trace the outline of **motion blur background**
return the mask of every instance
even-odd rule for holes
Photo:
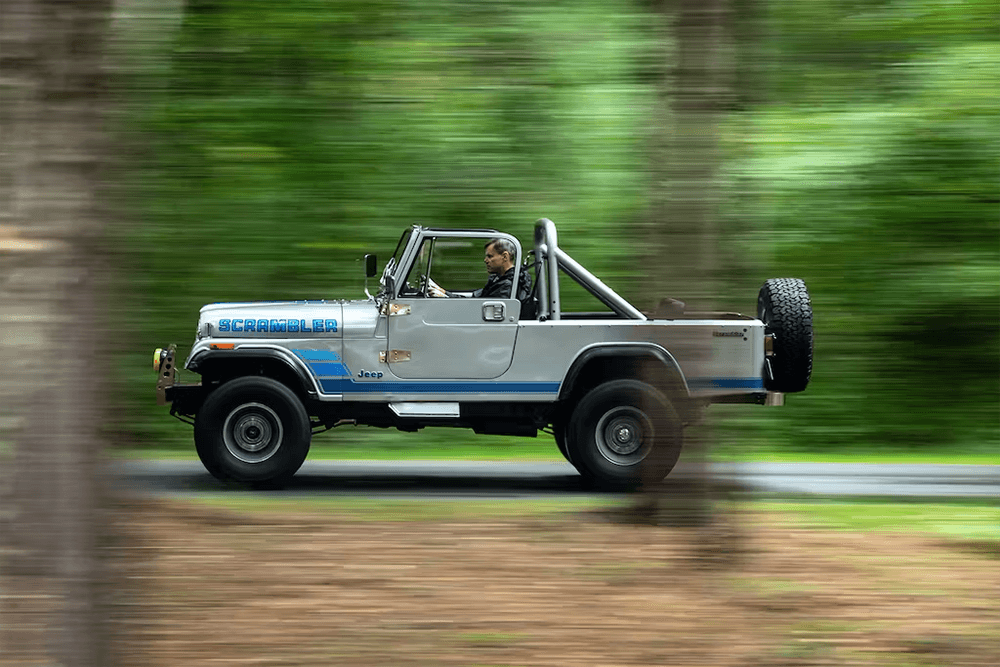
[[[294,557],[260,592],[254,578],[273,569],[263,552],[289,537],[252,526],[246,543],[243,514],[205,520],[196,511],[123,496],[100,475],[105,450],[192,456],[191,432],[155,405],[150,351],[173,342],[186,354],[202,304],[221,301],[363,297],[363,254],[389,255],[407,225],[496,227],[528,241],[535,218],[557,222],[561,247],[642,309],[673,296],[694,306],[754,313],[758,287],[769,277],[802,277],[812,293],[816,339],[812,384],[780,409],[714,406],[715,454],[719,457],[992,462],[1000,442],[1000,33],[995,0],[572,0],[336,0],[4,0],[0,13],[0,663],[109,665],[107,628],[115,625],[122,664],[143,664],[140,616],[161,626],[169,647],[179,612],[191,612],[189,636],[252,608],[262,615],[191,653],[206,661],[233,655],[259,627],[284,632],[274,615],[313,609],[285,602],[287,591],[257,606],[240,604],[252,590],[268,595],[305,571]],[[319,550],[310,523],[292,551],[315,554],[316,590],[327,590],[330,563],[385,559],[381,544],[398,538],[402,594],[421,621],[427,614],[406,567],[440,565],[442,570],[414,576],[478,595],[504,547],[469,551],[466,526],[436,525],[442,549],[422,558],[412,547],[430,527],[380,529],[342,540],[337,515],[323,512],[328,541]],[[995,512],[979,563],[933,549],[914,580],[875,595],[890,611],[859,604],[862,619],[892,618],[901,609],[914,652],[928,653],[922,615],[938,633],[964,633],[992,613],[986,600],[995,554]],[[668,597],[676,584],[701,601],[707,588],[672,565],[673,533],[631,534],[620,554],[618,528],[572,519],[562,529],[567,540],[590,534],[584,553],[644,572],[633,580],[614,569],[607,592],[634,581],[637,593],[666,592],[661,604],[690,618],[713,619],[710,646],[728,649],[730,625]],[[359,429],[318,438],[311,451],[342,458],[407,453],[510,457],[526,450],[557,458],[552,440],[485,439],[446,430],[409,435]],[[789,561],[817,569],[801,574],[807,590],[832,575],[841,537],[823,547],[832,560],[812,559],[815,548],[792,532],[771,535],[776,567],[765,572],[766,586],[784,592]],[[404,664],[381,651],[408,649],[382,615],[354,617],[347,608],[344,628],[371,638],[373,664]],[[548,552],[512,563],[504,594],[549,576],[567,550],[557,539]],[[928,607],[906,591],[945,569],[965,588],[932,593],[947,604],[972,599],[963,615]],[[882,551],[865,535],[850,550],[907,570],[906,556],[927,543],[907,542]],[[839,601],[857,571],[838,570],[835,593],[804,598],[791,616],[812,617],[822,599]],[[478,646],[503,627],[491,610],[459,640]],[[594,598],[587,587],[565,610],[618,609],[624,597]],[[372,582],[349,579],[321,608],[333,611]],[[573,627],[606,651],[601,615]],[[995,630],[985,631],[964,665],[995,654]],[[788,609],[783,602],[750,609],[744,635],[757,641],[760,609]],[[924,508],[905,509],[887,520],[916,527]],[[537,542],[534,524],[511,538],[511,550]],[[651,539],[664,542],[652,569],[640,561]],[[280,664],[300,635],[289,633],[273,649]],[[409,637],[439,636],[416,624],[398,626]],[[456,637],[442,632],[440,655],[453,655]],[[957,634],[934,649],[966,651]],[[268,564],[246,575],[229,562]],[[541,611],[562,587],[545,585]],[[456,564],[469,568],[468,579],[452,580]],[[627,625],[657,634],[644,617]],[[780,560],[794,542],[803,558]],[[453,612],[482,609],[478,597]],[[662,657],[659,635],[646,638]]]
[[[817,331],[813,383],[782,410],[720,409],[724,432],[739,434],[738,451],[982,453],[997,451],[1000,378],[1000,208],[1000,35],[995,2],[738,0],[708,5],[699,25],[674,21],[680,4],[615,0],[559,2],[398,1],[168,2],[125,0],[115,5],[110,30],[111,103],[106,124],[115,150],[102,190],[114,205],[109,238],[120,280],[112,316],[116,334],[113,372],[120,441],[138,446],[190,447],[189,433],[152,406],[148,351],[169,342],[189,346],[199,306],[219,300],[361,297],[365,251],[387,258],[405,225],[497,227],[530,242],[533,220],[548,216],[559,225],[561,246],[606,282],[645,309],[667,296],[753,314],[757,289],[767,277],[803,277],[812,293]],[[698,267],[689,266],[690,247],[699,247]]]

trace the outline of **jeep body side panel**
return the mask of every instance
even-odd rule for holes
[[[202,325],[239,330],[197,342],[186,365],[197,371],[208,359],[262,357],[283,359],[298,375],[307,391],[323,400],[384,401],[541,402],[558,400],[563,381],[579,356],[596,347],[623,346],[623,357],[632,353],[626,348],[632,344],[654,346],[676,360],[692,396],[705,397],[760,392],[763,388],[763,324],[756,320],[679,320],[669,321],[609,320],[510,321],[519,307],[517,300],[498,300],[507,308],[504,321],[484,321],[482,310],[488,299],[410,299],[409,315],[380,315],[374,302],[271,304],[252,304],[213,309]],[[272,321],[295,322],[299,330],[291,340],[287,332],[273,331]],[[479,320],[469,324],[440,321],[446,317]],[[212,350],[220,345],[233,344],[232,350]],[[247,321],[254,321],[254,331],[245,331]]]
[[[373,302],[355,301],[342,304],[343,318],[342,337],[338,345],[323,345],[332,341],[319,339],[300,341],[293,352],[306,362],[320,389],[320,400],[338,400],[351,391],[357,381],[379,375],[379,350],[384,348],[384,319],[379,316],[377,307]]]
[[[760,321],[698,320],[663,322],[645,321],[565,320],[544,322],[522,322],[519,330],[514,360],[510,369],[502,378],[541,381],[555,377],[562,382],[576,359],[589,349],[602,346],[623,345],[623,356],[627,356],[627,347],[635,344],[654,345],[662,349],[677,361],[692,396],[706,397],[763,391],[763,325]]]
[[[508,369],[496,378],[442,377],[430,365],[427,378],[401,377],[393,371],[407,362],[377,363],[378,353],[385,350],[386,340],[345,341],[344,362],[352,376],[343,378],[338,396],[346,400],[370,402],[402,401],[515,402],[552,402],[558,400],[562,385],[575,362],[591,350],[610,351],[619,346],[621,356],[635,355],[636,348],[662,349],[664,359],[673,358],[692,396],[708,398],[715,396],[762,392],[763,325],[756,321],[713,320],[660,323],[645,321],[560,320],[555,322],[520,322],[517,327],[513,358]],[[407,352],[418,356],[424,351],[417,347]]]

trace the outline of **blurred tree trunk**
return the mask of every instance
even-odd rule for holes
[[[770,25],[768,19],[769,5],[762,0],[731,0],[732,6],[730,22],[732,26],[732,44],[733,64],[728,69],[734,74],[731,83],[733,105],[736,111],[743,112],[757,108],[764,104],[768,97],[768,69],[773,60],[772,52],[775,41],[770,34]]]
[[[108,0],[6,0],[0,13],[0,303],[4,332],[0,347],[0,524],[0,663],[9,664],[106,665],[108,653],[99,605],[104,574],[98,553],[101,528],[98,437],[102,365],[97,360],[98,346],[110,343],[100,338],[98,301],[104,279],[98,241],[103,225],[97,202],[102,156],[103,52],[111,8]]]
[[[651,160],[652,191],[650,212],[645,228],[651,274],[647,286],[646,302],[656,304],[664,297],[678,298],[686,303],[686,310],[710,310],[718,300],[718,274],[719,142],[719,123],[729,78],[725,75],[727,55],[724,51],[727,15],[724,0],[667,0],[657,6],[666,16],[671,33],[664,36],[664,43],[673,45],[672,67],[666,67],[658,99],[659,126],[652,143]],[[637,513],[661,524],[701,526],[712,522],[707,459],[710,431],[708,423],[685,429],[684,475],[672,475],[662,482],[648,481],[637,500]],[[705,334],[684,342],[683,357],[696,365],[708,359],[711,349],[711,336]],[[697,412],[691,411],[687,418],[697,420]],[[655,464],[656,451],[652,452],[648,461]]]

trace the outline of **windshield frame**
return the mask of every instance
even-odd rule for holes
[[[403,232],[390,259],[397,266],[408,241],[414,230],[412,226]]]
[[[380,289],[379,291],[380,295],[387,293],[387,281],[394,273],[407,247],[416,227],[412,226],[403,232],[392,255],[388,260],[385,265],[379,281]]]

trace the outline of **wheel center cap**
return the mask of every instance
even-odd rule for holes
[[[630,429],[626,426],[621,426],[617,431],[615,435],[617,442],[624,444],[628,443],[632,438],[632,433]]]

